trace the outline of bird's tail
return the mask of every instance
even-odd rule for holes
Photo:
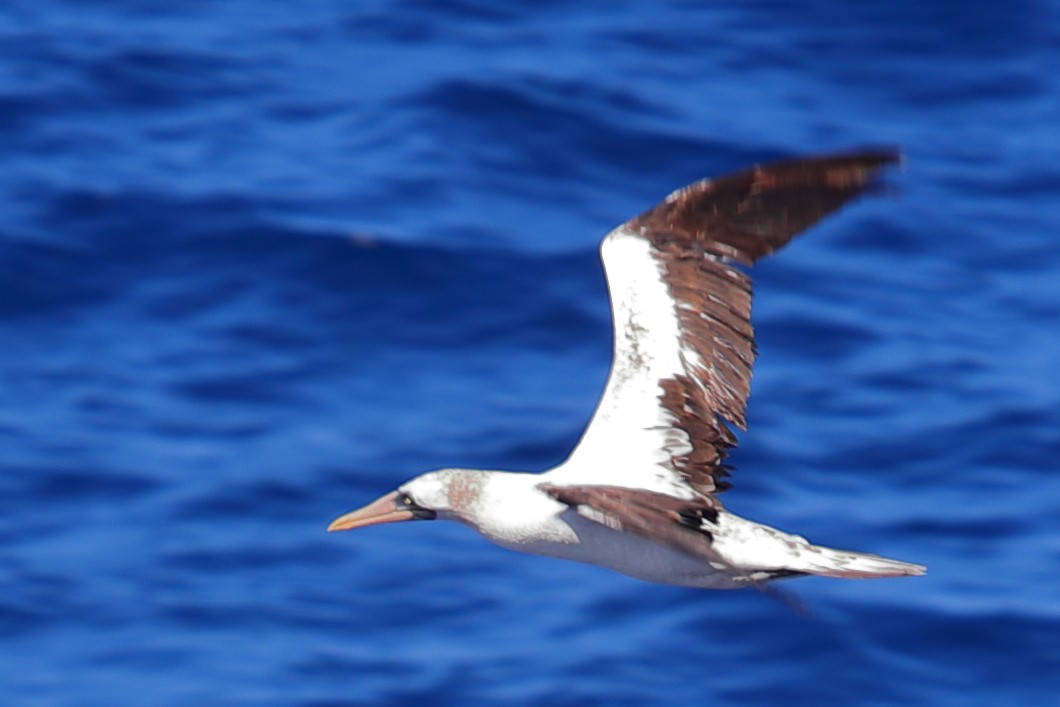
[[[855,579],[880,578],[924,575],[927,570],[926,566],[886,558],[878,555],[808,545],[799,555],[799,561],[793,563],[789,569],[814,575]]]
[[[891,559],[876,555],[814,545],[802,536],[790,534],[722,511],[715,526],[713,549],[738,572],[754,580],[762,579],[766,580],[803,575],[815,575],[851,579],[915,576],[926,574],[926,566]]]

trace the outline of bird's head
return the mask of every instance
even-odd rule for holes
[[[330,524],[328,531],[348,530],[371,525],[411,520],[433,520],[437,518],[460,518],[477,499],[483,481],[481,472],[458,469],[443,469],[420,475],[402,485],[396,490],[363,507],[339,517]]]

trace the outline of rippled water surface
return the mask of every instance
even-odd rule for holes
[[[9,705],[365,704],[662,705],[713,704],[1054,704],[1060,689],[1060,160],[1060,11],[1050,2],[726,2],[370,2],[9,0],[0,9],[0,690]],[[869,144],[903,145],[908,159],[889,196],[856,204],[756,270],[760,364],[728,505],[738,512],[819,541],[927,563],[926,578],[869,582],[806,579],[786,585],[811,609],[807,617],[757,592],[706,592],[650,585],[590,567],[506,553],[457,526],[415,523],[328,536],[326,522],[428,468],[454,466],[542,470],[561,461],[578,437],[605,379],[609,358],[609,313],[595,249],[601,234],[682,184],[758,161]]]

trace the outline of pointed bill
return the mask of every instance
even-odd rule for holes
[[[399,493],[395,491],[388,494],[365,506],[342,516],[333,521],[328,527],[329,532],[348,530],[373,525],[410,520],[415,517],[414,509],[402,503],[399,499]]]

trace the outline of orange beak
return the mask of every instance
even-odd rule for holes
[[[394,491],[359,509],[346,514],[333,521],[328,527],[329,532],[348,530],[372,525],[410,520],[414,517],[413,509],[399,502],[399,493]]]

